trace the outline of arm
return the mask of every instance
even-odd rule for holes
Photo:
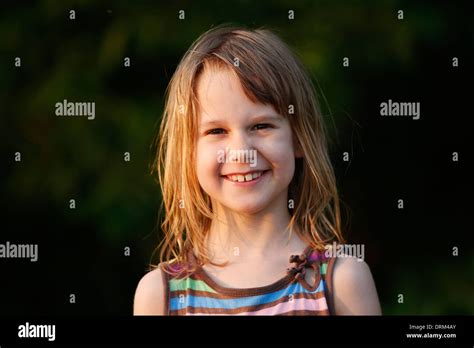
[[[133,311],[134,315],[166,315],[166,305],[165,300],[167,289],[164,282],[164,278],[160,268],[156,268],[155,270],[149,272],[143,276],[138,285],[135,293],[134,302],[134,309]]]
[[[342,257],[336,259],[333,272],[333,299],[335,314],[338,315],[381,315],[381,309],[375,285],[369,268],[366,262],[360,261],[353,257]]]

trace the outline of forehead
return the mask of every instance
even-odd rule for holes
[[[247,96],[236,73],[229,68],[215,67],[206,67],[198,78],[196,86],[196,90],[198,102],[199,116],[200,121],[212,119],[228,119],[236,121],[240,119],[253,115],[265,113],[269,113],[276,114],[273,106],[253,101]]]

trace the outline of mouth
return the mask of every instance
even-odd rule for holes
[[[234,173],[226,175],[222,175],[223,178],[229,181],[236,183],[247,183],[259,181],[262,176],[270,170],[264,170],[262,171],[255,171],[244,173]]]

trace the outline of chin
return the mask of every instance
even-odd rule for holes
[[[233,212],[242,214],[251,215],[258,213],[266,208],[268,204],[262,203],[258,203],[254,201],[250,202],[231,202],[231,204],[224,204],[225,207]]]

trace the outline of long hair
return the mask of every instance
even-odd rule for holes
[[[209,197],[200,187],[196,174],[195,131],[198,125],[198,103],[196,91],[197,80],[204,70],[211,66],[232,70],[237,76],[247,97],[255,102],[272,105],[278,113],[289,119],[292,131],[303,154],[302,158],[295,159],[296,171],[289,188],[289,198],[294,205],[290,208],[291,219],[288,228],[290,232],[294,231],[313,248],[323,249],[325,244],[335,241],[343,242],[341,227],[340,205],[334,172],[328,154],[325,128],[314,87],[303,65],[297,57],[280,38],[267,29],[254,30],[238,27],[221,26],[205,32],[192,44],[181,60],[167,88],[165,107],[156,144],[157,153],[152,167],[157,173],[162,192],[162,212],[164,217],[161,226],[164,236],[160,244],[160,262],[188,264],[189,250],[198,251],[195,255],[198,264],[211,263],[205,241],[211,222],[215,217]],[[189,273],[195,270],[187,269]]]

